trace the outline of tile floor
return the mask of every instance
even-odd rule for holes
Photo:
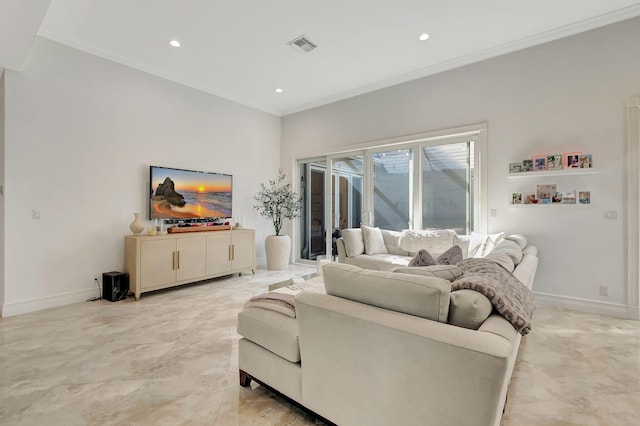
[[[0,319],[0,425],[297,425],[318,424],[315,420],[253,382],[250,390],[238,386],[236,315],[247,298],[266,290],[269,285],[291,277],[302,277],[315,271],[310,267],[295,266],[289,270],[276,272],[259,269],[255,276],[246,274],[144,295],[138,303],[131,299],[115,303],[104,301],[81,303]],[[510,390],[502,425],[640,425],[640,322],[624,320],[539,306],[534,318],[534,330],[523,339]]]

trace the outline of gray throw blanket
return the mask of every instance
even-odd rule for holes
[[[480,292],[488,298],[496,310],[511,323],[521,335],[526,335],[531,329],[531,321],[535,307],[531,291],[508,271],[498,264],[488,259],[476,258],[467,258],[456,265],[463,271],[463,275],[452,282],[451,291],[469,289]]]
[[[245,303],[245,308],[250,307],[255,307],[272,310],[294,318],[296,317],[295,304],[295,295],[291,294],[276,292],[267,292],[253,297]]]

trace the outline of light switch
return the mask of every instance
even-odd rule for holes
[[[35,209],[33,209],[32,212],[32,219],[37,220],[41,219],[40,218],[40,211]]]

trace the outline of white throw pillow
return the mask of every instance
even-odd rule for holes
[[[505,239],[515,241],[519,246],[523,251],[528,244],[527,238],[521,235],[517,234],[511,234],[513,235],[506,236]]]
[[[470,257],[469,250],[471,240],[469,235],[456,235],[458,234],[454,235],[454,245],[458,245],[461,248],[464,260],[465,259],[469,257]]]
[[[364,254],[365,248],[363,238],[363,234],[361,229],[355,228],[348,229],[343,229],[341,235],[345,246],[345,250],[348,257],[354,257],[358,255]]]
[[[384,242],[384,239],[380,228],[375,227],[375,228],[364,225],[361,226],[364,241],[365,251],[366,255],[381,254],[387,254],[388,252]]]
[[[504,232],[493,234],[484,234],[480,233],[472,232],[470,241],[469,252],[469,257],[483,257],[490,253],[496,246],[499,242],[503,240],[504,236]]]
[[[451,230],[424,230],[420,231],[404,230],[400,238],[400,247],[401,249],[411,253],[417,253],[420,249],[425,249],[433,254],[441,254],[454,245],[454,241],[455,231]]]
[[[497,244],[490,254],[504,254],[510,257],[515,265],[519,264],[523,257],[522,250],[517,242],[512,240],[505,239]]]
[[[400,238],[402,233],[398,231],[385,230],[383,229],[381,230],[385,245],[389,254],[408,256],[408,252],[401,249],[400,246]]]

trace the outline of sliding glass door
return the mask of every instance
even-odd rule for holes
[[[362,212],[363,164],[363,156],[351,156],[328,160],[331,166],[330,183],[330,202],[327,202],[327,160],[300,162],[300,190],[303,200],[303,206],[301,214],[299,239],[300,259],[313,260],[320,255],[326,255],[328,249],[330,254],[337,255],[336,239],[340,237],[342,229],[360,227]]]

